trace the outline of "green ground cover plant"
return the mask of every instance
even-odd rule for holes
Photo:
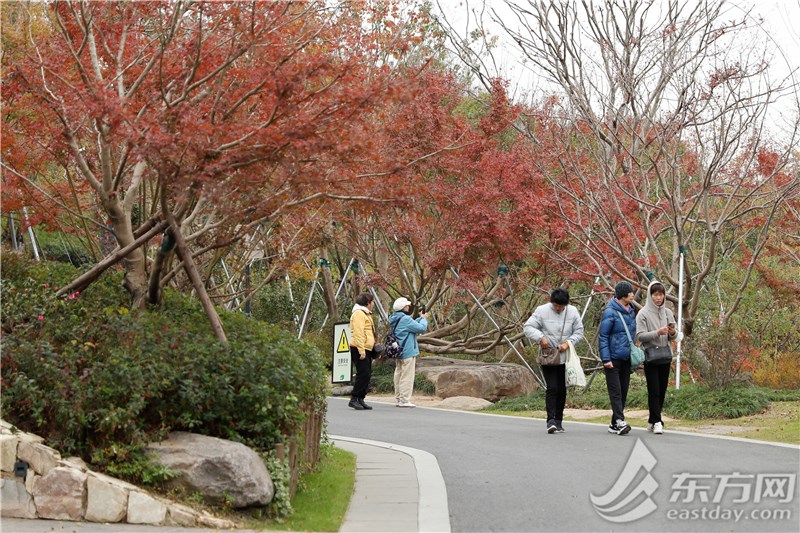
[[[3,309],[2,324],[2,417],[22,429],[42,436],[63,454],[80,456],[98,470],[107,470],[136,483],[157,483],[167,475],[157,469],[142,468],[141,447],[173,430],[185,430],[240,442],[265,452],[300,428],[307,408],[324,409],[325,372],[323,358],[315,347],[278,328],[247,318],[242,314],[220,313],[230,340],[227,346],[217,342],[209,330],[204,312],[195,301],[167,291],[161,310],[130,312],[119,273],[108,273],[83,292],[56,299],[55,290],[77,274],[73,266],[56,263],[37,264],[13,254],[4,254],[2,274]]]

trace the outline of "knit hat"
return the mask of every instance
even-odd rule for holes
[[[615,298],[619,299],[623,299],[629,294],[634,292],[634,288],[629,282],[625,281],[620,281],[615,287]]]
[[[407,298],[403,297],[399,297],[394,301],[393,306],[393,311],[397,312],[401,310],[405,307],[411,305],[411,303]]]

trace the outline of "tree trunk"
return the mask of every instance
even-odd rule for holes
[[[74,280],[69,284],[63,287],[57,292],[57,296],[61,296],[76,291],[81,291],[87,287],[97,279],[106,270],[112,266],[120,262],[135,250],[139,250],[141,246],[167,227],[167,223],[163,221],[153,226],[148,230],[137,237],[128,245],[118,249],[98,263],[85,273]]]
[[[206,314],[216,338],[224,344],[228,344],[227,338],[220,318],[206,290],[201,277],[192,258],[191,252],[188,249],[180,229],[173,215],[169,213],[168,218],[172,233],[175,239],[176,253],[181,260],[188,276],[191,281]]]
[[[329,258],[329,253],[326,245],[321,246],[321,258],[325,261],[321,268],[323,294],[327,309],[328,314],[332,322],[336,322],[338,318],[338,309],[335,294],[336,289],[335,288],[332,279]],[[345,277],[347,274],[345,271]]]
[[[175,238],[170,230],[164,236],[161,247],[152,266],[149,279],[148,296],[148,301],[150,305],[158,305],[161,301],[162,296],[161,283],[162,273],[173,253],[175,244]]]
[[[131,308],[138,309],[143,309],[147,303],[147,291],[148,279],[145,267],[145,254],[141,247],[137,246],[122,258],[122,262],[125,272],[123,285],[128,291],[131,297]],[[122,250],[136,242],[130,217],[126,214],[121,202],[114,197],[106,203],[106,208],[118,245]]]

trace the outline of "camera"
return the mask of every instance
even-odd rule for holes
[[[425,314],[426,312],[426,305],[422,304],[420,307],[420,314]]]

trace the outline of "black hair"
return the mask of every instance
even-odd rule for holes
[[[570,296],[567,289],[561,288],[555,288],[551,293],[550,298],[550,302],[556,304],[561,305],[565,305],[569,304]]]
[[[366,306],[375,299],[370,293],[360,293],[355,299],[355,303],[362,306]]]
[[[660,292],[664,294],[666,294],[666,290],[664,285],[662,283],[658,282],[653,284],[650,288],[650,294],[657,293],[655,292]]]

